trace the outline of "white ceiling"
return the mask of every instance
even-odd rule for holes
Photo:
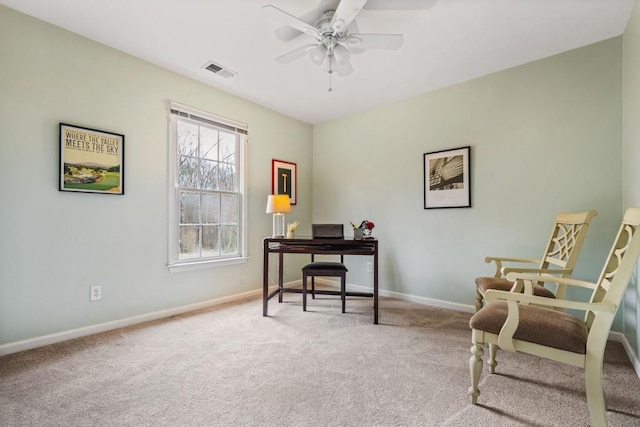
[[[369,0],[368,8],[363,9],[355,21],[360,33],[404,33],[404,45],[396,51],[370,49],[350,59],[355,72],[345,77],[333,76],[333,92],[328,92],[329,77],[325,71],[305,57],[284,65],[275,62],[274,58],[311,42],[311,37],[302,35],[287,43],[274,36],[274,24],[263,14],[262,5],[271,4],[297,17],[318,15],[326,8],[337,5],[338,0],[0,0],[2,4],[158,65],[311,124],[318,123],[427,92],[623,34],[635,0]],[[225,79],[202,68],[210,59],[238,73],[233,78]],[[380,10],[383,5],[406,10]]]

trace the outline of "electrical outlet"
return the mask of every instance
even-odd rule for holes
[[[102,299],[102,286],[100,285],[94,285],[90,287],[90,301],[94,301]]]
[[[368,262],[367,265],[367,272],[372,272],[373,270],[373,266],[372,262]]]

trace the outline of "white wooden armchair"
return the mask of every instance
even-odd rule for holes
[[[595,210],[591,210],[583,213],[559,213],[556,217],[552,231],[544,253],[541,259],[537,259],[506,257],[485,257],[485,263],[495,263],[495,272],[494,277],[479,277],[475,279],[476,287],[476,297],[475,306],[477,311],[482,308],[485,293],[489,290],[497,290],[521,292],[517,285],[507,279],[506,275],[511,272],[536,273],[545,273],[562,277],[570,277],[581,250],[591,219],[598,214]],[[540,282],[533,285],[534,294],[539,296],[564,298],[566,290],[566,285],[557,283],[555,292],[545,287]],[[503,262],[510,266],[503,266]]]
[[[589,302],[582,302],[541,297],[532,295],[533,283],[541,280],[541,276],[521,273],[508,273],[508,279],[521,282],[525,293],[518,293],[490,290],[485,295],[488,304],[471,317],[472,341],[470,364],[471,376],[470,396],[472,404],[476,404],[480,393],[478,386],[482,368],[483,346],[489,344],[489,372],[494,374],[497,363],[495,358],[497,349],[530,354],[583,368],[588,406],[592,426],[607,426],[602,375],[604,351],[611,325],[618,307],[621,302],[640,252],[640,207],[633,207],[626,211],[621,226],[598,281],[594,283],[569,278],[546,277],[542,280],[565,285],[592,289],[592,295]],[[584,320],[558,310],[567,308],[584,311]]]

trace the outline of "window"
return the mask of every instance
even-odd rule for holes
[[[241,262],[245,260],[245,195],[244,182],[245,147],[247,136],[247,126],[227,119],[193,109],[171,102],[170,139],[170,195],[169,266],[172,271],[183,268],[201,267],[212,264]]]

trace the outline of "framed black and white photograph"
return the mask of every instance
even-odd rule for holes
[[[470,146],[427,153],[424,154],[424,209],[451,208],[471,207],[470,156]]]
[[[289,162],[275,159],[272,159],[272,194],[285,194],[289,195],[291,205],[296,205],[297,201],[297,164]]]
[[[60,123],[59,191],[83,192],[124,195],[124,135],[120,134],[62,123]]]

